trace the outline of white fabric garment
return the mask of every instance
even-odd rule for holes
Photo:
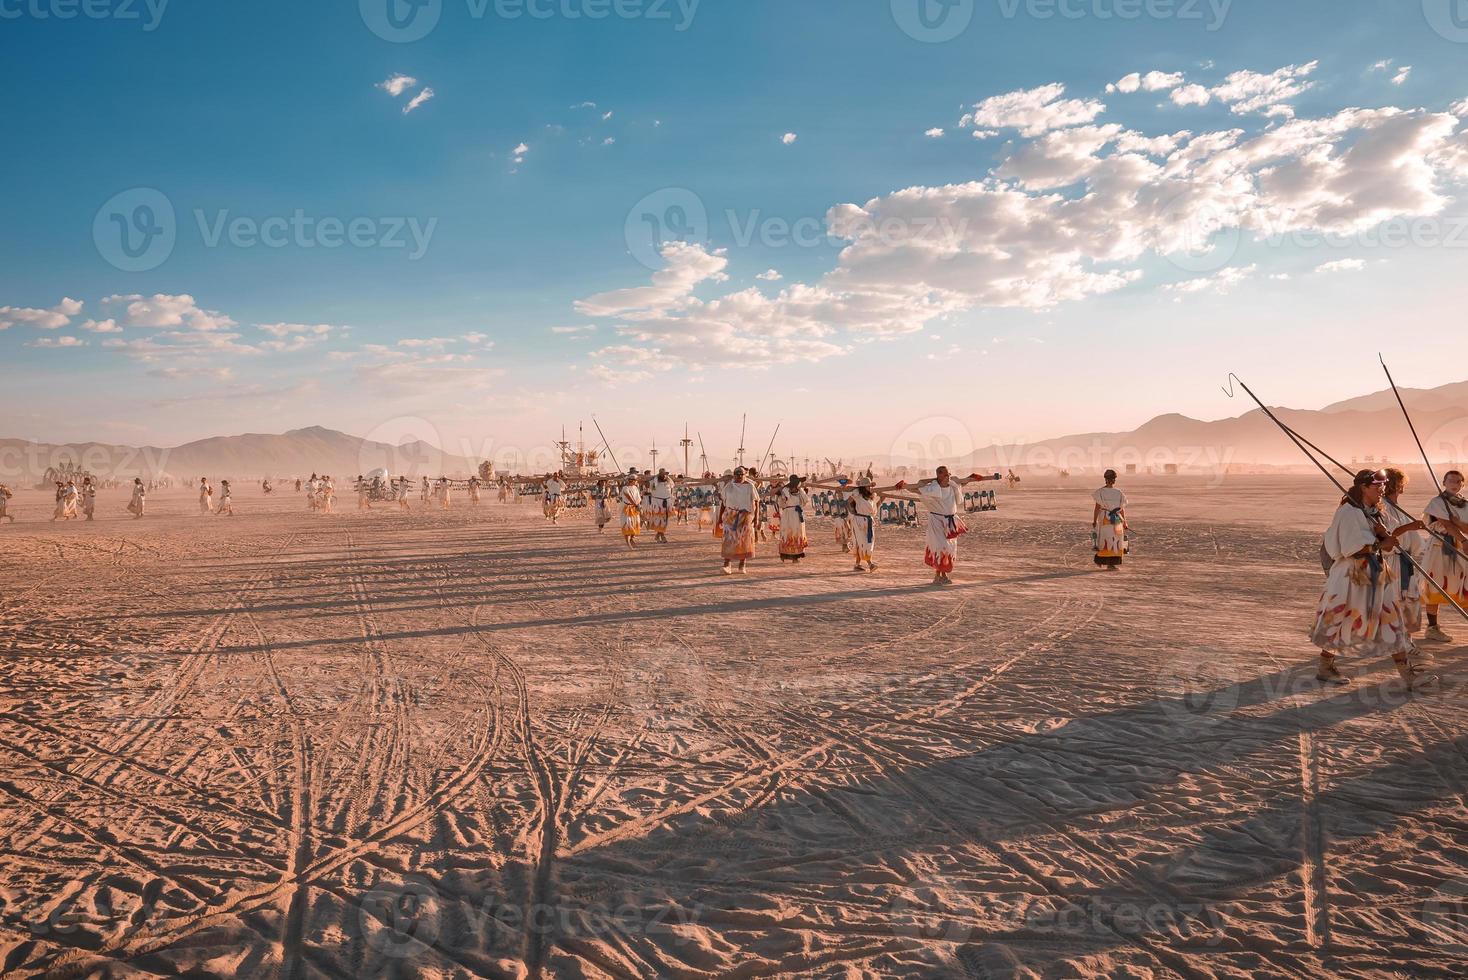
[[[754,484],[750,482],[735,482],[731,481],[723,486],[722,493],[723,502],[725,507],[734,510],[743,510],[753,513],[756,508],[757,493]]]
[[[1115,487],[1102,487],[1094,492],[1093,497],[1094,501],[1107,511],[1123,508],[1127,505],[1127,498],[1123,491]]]

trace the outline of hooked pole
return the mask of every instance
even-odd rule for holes
[[[684,450],[685,464],[683,474],[686,479],[689,475],[689,451],[693,441],[688,436],[688,427],[685,421],[685,433],[684,438],[680,441],[680,445]]]
[[[740,442],[737,451],[737,457],[738,465],[742,467],[744,464],[745,449],[744,442],[747,424],[747,413],[742,415]]]
[[[701,431],[697,435],[700,450],[701,468],[701,473],[705,473],[709,472],[709,468],[708,457],[701,436]]]

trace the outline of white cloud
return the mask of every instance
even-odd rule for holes
[[[259,330],[276,339],[261,342],[258,346],[261,350],[277,353],[291,353],[313,347],[329,339],[338,328],[328,324],[315,324],[278,323],[257,325]]]
[[[430,337],[428,338],[404,338],[397,341],[397,347],[412,349],[422,349],[441,350],[447,346],[458,342],[458,338],[446,337]]]
[[[1412,70],[1412,66],[1402,66],[1391,80],[1391,84],[1401,86],[1408,78]]]
[[[0,330],[5,330],[17,324],[27,324],[40,329],[55,330],[68,324],[72,318],[83,310],[83,302],[64,297],[60,302],[51,308],[43,309],[8,306],[0,307]]]
[[[1128,94],[1140,91],[1154,92],[1170,89],[1182,84],[1184,75],[1180,72],[1167,73],[1154,70],[1144,74],[1133,72],[1106,87],[1106,92],[1117,92]]]
[[[793,144],[798,138],[797,134],[793,132],[786,132],[781,137],[782,144],[787,145]]]
[[[233,378],[234,370],[229,367],[219,367],[215,368],[160,366],[148,370],[148,375],[169,380],[188,380],[205,379],[221,382],[227,381]]]
[[[385,91],[394,98],[399,97],[406,91],[417,86],[418,82],[416,78],[400,73],[396,73],[374,86]]]
[[[1462,118],[1468,117],[1468,98],[1450,104],[1449,110],[1453,115]]]
[[[613,111],[608,110],[601,115],[601,120],[606,121],[611,119],[613,115]]]
[[[1024,136],[1038,136],[1048,130],[1090,122],[1106,108],[1097,100],[1063,99],[1065,88],[1062,83],[1053,83],[1032,89],[1016,91],[984,99],[973,106],[972,125],[998,129],[1014,128]]]
[[[464,342],[475,345],[480,345],[489,340],[488,335],[477,331],[472,331],[462,335],[461,338]]]
[[[1232,113],[1238,114],[1259,113],[1272,116],[1293,117],[1294,109],[1285,103],[1311,88],[1313,83],[1303,80],[1319,66],[1316,60],[1305,64],[1286,66],[1266,75],[1246,70],[1234,72],[1225,77],[1224,82],[1211,89],[1211,95],[1228,104]]]
[[[608,136],[602,140],[602,146],[608,146],[612,145],[616,143],[615,137]]]
[[[334,328],[328,324],[318,324],[312,325],[292,323],[276,323],[274,324],[260,324],[256,327],[261,331],[279,339],[295,334],[302,334],[320,336],[328,336]]]
[[[191,295],[154,294],[151,298],[137,294],[108,296],[102,301],[105,306],[125,305],[124,318],[127,326],[146,328],[172,328],[185,327],[191,331],[207,332],[231,329],[237,325],[233,319],[216,311],[202,309]]]
[[[1366,266],[1366,261],[1359,259],[1349,258],[1325,262],[1315,268],[1315,272],[1328,274],[1338,272],[1363,270]]]
[[[565,335],[595,331],[595,325],[587,325],[562,325],[549,327],[550,332],[554,334]]]
[[[756,275],[756,279],[764,281],[780,281],[783,277],[776,269],[770,268],[763,272]]]
[[[513,163],[518,166],[523,162],[530,149],[527,143],[521,142],[516,146],[512,152],[513,156]]]
[[[433,98],[435,95],[434,89],[430,87],[425,87],[406,104],[403,109],[403,114],[406,115],[412,112]]]
[[[1210,101],[1211,97],[1209,90],[1200,84],[1186,84],[1175,89],[1171,92],[1169,97],[1173,103],[1182,106],[1200,106],[1205,105]]]
[[[1150,257],[1205,251],[1218,234],[1244,241],[1297,231],[1349,235],[1397,217],[1439,214],[1450,202],[1446,192],[1453,174],[1468,176],[1468,135],[1452,115],[1418,109],[1347,109],[1317,118],[1251,119],[1225,130],[1149,134],[1094,120],[1092,107],[1064,107],[1059,86],[1045,86],[1035,96],[975,107],[984,120],[1028,132],[993,166],[960,183],[906,188],[827,211],[827,233],[845,242],[831,269],[813,282],[786,283],[770,297],[757,287],[696,297],[723,278],[727,256],[692,245],[670,243],[650,284],[601,293],[578,302],[578,312],[608,319],[616,339],[601,348],[596,376],[645,374],[668,363],[695,370],[719,364],[759,367],[838,356],[861,342],[918,331],[952,314],[997,307],[1040,310],[1122,289],[1139,281]],[[1288,90],[1299,91],[1312,64],[1253,79],[1231,75],[1225,102],[1268,112]],[[1170,294],[1222,292],[1261,272],[1247,265],[1171,286]]]
[[[929,138],[942,138],[945,134],[944,128],[934,127],[927,129],[924,133],[924,135]]]
[[[1390,68],[1393,62],[1393,59],[1386,59],[1375,62],[1369,70],[1373,72],[1378,71],[1385,71]]]
[[[1227,293],[1237,284],[1253,276],[1258,266],[1252,264],[1244,267],[1227,267],[1212,275],[1182,281],[1163,286],[1163,290],[1179,293]]]
[[[571,109],[597,109],[597,103],[592,101],[585,101],[579,104],[570,106]]]
[[[639,312],[659,313],[685,305],[697,284],[706,281],[722,282],[729,278],[723,271],[728,261],[724,249],[708,254],[701,245],[674,241],[662,245],[661,254],[667,264],[663,268],[653,273],[651,285],[601,293],[575,302],[577,311],[589,316],[620,315]]]
[[[89,342],[74,336],[67,335],[52,337],[41,337],[27,343],[23,346],[34,348],[48,348],[52,349],[63,348],[71,348],[87,346]]]
[[[364,346],[362,352],[367,361],[353,370],[356,383],[373,395],[392,398],[416,397],[431,393],[436,397],[455,392],[478,393],[490,388],[504,371],[479,365],[473,353],[421,352],[417,350],[402,350],[371,344]]]
[[[90,332],[97,333],[121,333],[123,328],[119,326],[114,319],[109,318],[101,321],[89,319],[80,324],[80,329]]]

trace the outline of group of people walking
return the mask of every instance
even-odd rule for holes
[[[955,477],[943,466],[930,478],[878,487],[870,473],[856,477],[813,480],[799,475],[763,477],[754,469],[738,466],[720,475],[706,474],[697,480],[674,477],[664,468],[655,473],[631,470],[624,476],[599,478],[588,488],[576,491],[563,472],[552,473],[541,481],[543,514],[550,523],[558,524],[573,492],[590,492],[596,526],[600,531],[616,519],[627,546],[635,549],[639,537],[649,530],[657,543],[666,543],[672,523],[687,523],[690,508],[699,511],[699,528],[712,524],[712,537],[719,542],[722,573],[744,575],[760,541],[773,538],[781,562],[797,563],[805,558],[810,544],[808,516],[812,511],[812,491],[834,492],[841,504],[833,518],[836,539],[843,553],[854,555],[854,570],[874,573],[878,508],[884,498],[915,500],[926,512],[925,564],[933,570],[934,584],[949,584],[957,556],[957,539],[969,530],[962,518],[962,487],[971,482],[1000,479],[999,475]]]
[[[1455,469],[1445,473],[1440,491],[1429,502],[1420,516],[1414,516],[1399,501],[1409,481],[1403,470],[1359,470],[1323,538],[1322,557],[1328,577],[1317,607],[1311,640],[1320,650],[1317,678],[1324,683],[1348,685],[1352,679],[1338,668],[1338,657],[1345,655],[1367,659],[1390,655],[1403,681],[1413,690],[1434,686],[1438,680],[1426,667],[1427,654],[1413,639],[1420,630],[1424,644],[1443,644],[1452,640],[1439,622],[1445,606],[1462,613],[1468,608],[1468,500],[1463,497],[1464,475]]]

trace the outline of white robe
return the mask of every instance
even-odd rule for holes
[[[1468,606],[1468,555],[1436,538],[1427,540],[1425,569],[1459,604]],[[1468,526],[1468,504],[1453,507],[1442,496],[1436,496],[1427,506],[1424,517],[1428,526],[1446,535],[1448,517]],[[1431,606],[1446,604],[1446,598],[1431,585],[1427,585],[1424,594],[1424,601]]]
[[[1411,652],[1413,646],[1402,619],[1399,590],[1392,588],[1399,575],[1396,557],[1373,549],[1363,556],[1360,552],[1377,544],[1370,516],[1349,502],[1340,505],[1322,541],[1333,562],[1318,606],[1310,641],[1322,650],[1368,657]]]
[[[944,574],[952,571],[957,557],[957,537],[968,530],[958,513],[962,490],[956,482],[951,482],[947,488],[943,487],[935,481],[921,485],[918,489],[921,499],[921,504],[927,512],[925,540],[925,564]]]

